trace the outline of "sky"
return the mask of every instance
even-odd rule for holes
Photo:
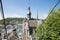
[[[37,9],[38,11],[38,18],[41,19],[45,19],[49,13],[50,11],[58,1],[59,0],[2,0],[3,7],[4,11],[5,18],[12,17],[19,17],[17,18],[22,17],[27,17],[28,8],[30,5],[31,13],[32,13],[31,17],[33,18],[37,18]],[[58,6],[56,8],[60,7],[60,4],[58,4]],[[1,16],[1,12],[0,15],[0,20],[2,17]]]

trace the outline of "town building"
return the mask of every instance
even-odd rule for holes
[[[6,26],[7,30],[7,34],[6,33],[4,26],[5,25],[1,25],[0,23],[0,40],[7,40],[6,38],[6,34],[8,37],[8,40],[12,40],[14,39],[15,40],[19,39],[18,38],[16,30],[17,30],[17,25],[9,25],[11,24],[7,25]]]
[[[17,27],[18,25],[17,32],[17,33],[19,40],[23,40],[23,24],[18,24]]]
[[[0,25],[0,40],[2,40],[4,37],[5,29],[4,31],[4,26],[2,25]]]
[[[24,18],[23,23],[24,24],[18,24],[18,22],[14,21],[17,23],[15,24],[10,24],[6,25],[7,31],[8,40],[35,40],[36,36],[35,38],[36,29],[37,25],[42,24],[44,20],[40,19],[38,19],[38,15],[37,14],[37,18],[31,18],[31,12],[30,7],[28,7],[27,18]],[[2,39],[0,40],[5,39],[5,34],[6,36],[5,32],[5,29],[3,25],[0,25],[0,39]]]

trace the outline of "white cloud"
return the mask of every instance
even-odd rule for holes
[[[39,15],[38,13],[38,18],[40,19],[44,19],[49,15],[46,13],[40,13]]]
[[[21,18],[25,17],[17,14],[18,13],[13,13],[11,14],[10,12],[9,14],[5,14],[5,18],[11,17],[15,18],[16,17],[18,18],[23,17]]]
[[[45,19],[46,18],[48,14],[44,14],[40,15],[40,18]]]

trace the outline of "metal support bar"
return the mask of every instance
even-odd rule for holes
[[[1,5],[1,9],[3,21],[4,26],[6,33],[6,39],[8,40],[7,31],[7,30],[5,22],[4,12],[3,9],[2,0],[0,0]]]

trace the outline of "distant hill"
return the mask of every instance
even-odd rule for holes
[[[22,24],[24,19],[25,18],[6,18],[5,21],[6,24],[18,24],[16,23]],[[0,20],[0,24],[3,24],[3,20]],[[36,18],[31,18],[31,20],[37,20]],[[38,21],[39,20],[41,19],[38,19]]]
[[[24,18],[6,18],[5,20],[6,24],[14,24],[18,23],[22,24]],[[0,20],[0,24],[3,24],[3,20]]]

